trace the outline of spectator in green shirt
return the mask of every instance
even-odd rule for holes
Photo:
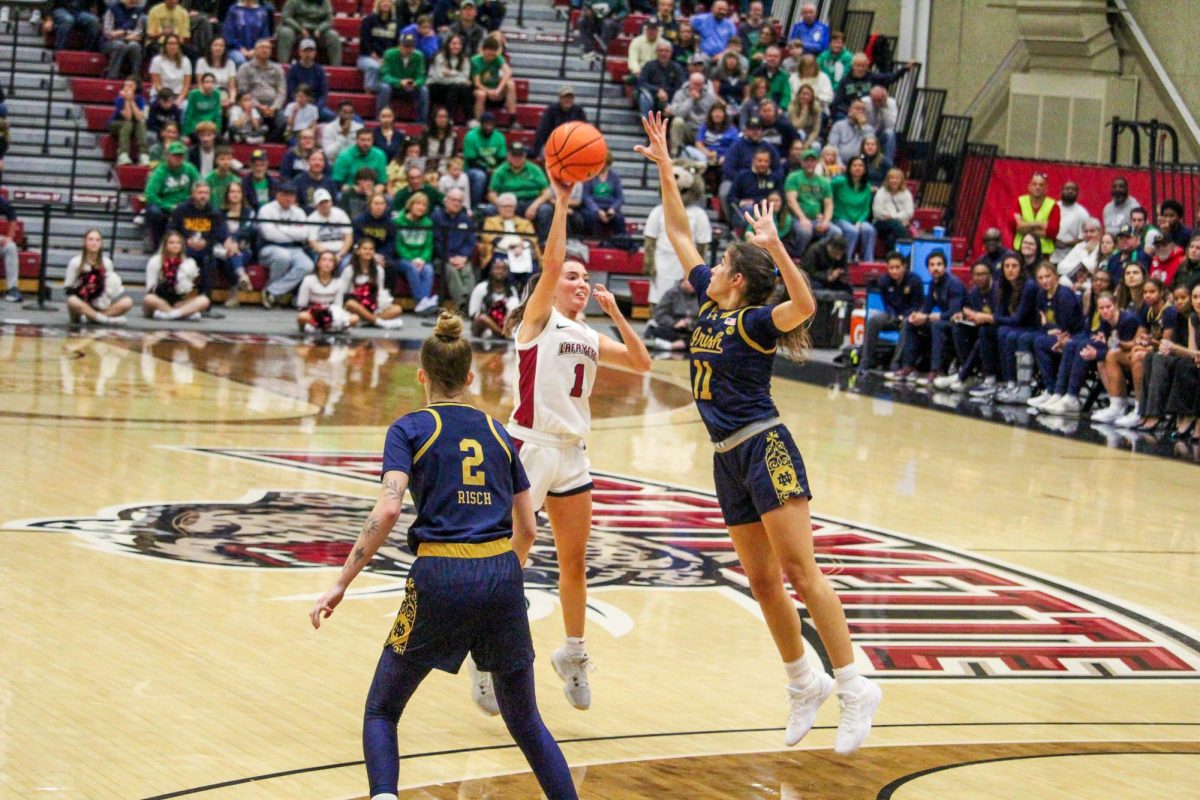
[[[787,206],[793,218],[793,230],[798,250],[802,255],[814,239],[821,240],[839,230],[832,224],[833,214],[832,192],[829,181],[815,172],[819,159],[817,150],[809,148],[802,155],[802,169],[794,171],[787,176],[784,185]]]
[[[431,207],[437,207],[441,205],[444,199],[443,193],[434,185],[427,182],[424,171],[419,166],[411,165],[406,168],[405,175],[405,184],[399,186],[393,194],[392,203],[392,208],[395,213],[399,213],[406,208],[409,200],[412,196],[419,193],[423,194],[429,199]]]
[[[852,55],[845,47],[845,34],[839,31],[835,31],[830,35],[830,47],[817,56],[817,63],[820,70],[828,76],[834,90],[836,91],[845,75],[849,73],[852,61]]]
[[[205,177],[204,181],[211,187],[212,206],[219,209],[223,207],[227,188],[234,183],[241,184],[241,178],[232,168],[233,159],[232,150],[227,146],[222,145],[216,148],[215,159],[215,169]]]
[[[355,136],[355,145],[346,149],[336,159],[332,172],[332,178],[342,192],[353,185],[357,171],[364,167],[372,169],[375,173],[378,183],[387,184],[387,158],[382,149],[374,146],[374,130],[365,127],[358,130]]]
[[[415,313],[423,313],[437,306],[438,297],[432,294],[434,271],[432,263],[434,238],[432,222],[429,216],[430,201],[424,193],[417,192],[409,197],[403,210],[393,218],[396,234],[397,267],[404,276],[409,286],[411,294],[416,303]]]
[[[220,94],[216,89],[216,83],[215,76],[211,73],[204,73],[200,82],[200,88],[191,90],[187,97],[187,107],[183,117],[182,128],[183,135],[190,138],[194,134],[196,126],[203,121],[212,121],[219,131],[223,128],[223,111]]]
[[[146,203],[144,214],[148,237],[148,253],[156,250],[164,232],[168,220],[175,207],[190,198],[192,185],[200,180],[198,170],[191,164],[185,161],[187,150],[182,142],[174,141],[168,147],[164,161],[149,174],[144,195]]]
[[[867,177],[866,163],[860,155],[849,160],[845,174],[836,177],[830,182],[833,201],[833,217],[835,223],[847,240],[847,254],[851,262],[855,261],[856,246],[860,262],[873,260],[876,232],[870,220],[873,196]]]
[[[487,198],[490,207],[481,208],[480,213],[485,218],[494,214],[499,195],[507,192],[516,196],[518,201],[517,213],[535,223],[540,241],[544,243],[553,217],[553,208],[550,202],[552,194],[548,178],[541,167],[528,161],[524,144],[518,140],[509,147],[506,161],[496,169],[491,178]]]
[[[495,116],[486,110],[479,118],[479,126],[468,131],[464,137],[462,153],[466,166],[471,189],[471,203],[474,208],[483,203],[489,175],[505,160],[507,153],[507,145],[505,137],[495,126]]]
[[[515,118],[516,110],[516,89],[510,66],[501,54],[500,39],[494,34],[490,34],[484,39],[479,52],[471,58],[471,76],[475,97],[474,117],[479,120],[488,105],[496,105],[503,103],[510,116]],[[512,126],[516,130],[521,127],[514,119]]]
[[[417,121],[424,125],[428,120],[429,104],[429,91],[426,85],[426,62],[423,53],[416,48],[416,38],[412,33],[401,36],[398,46],[385,51],[381,64],[376,92],[376,116],[384,108],[389,106],[393,98],[407,99],[415,98],[418,109]]]

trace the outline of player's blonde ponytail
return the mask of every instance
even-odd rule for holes
[[[420,362],[434,389],[442,395],[451,396],[458,394],[466,383],[472,360],[472,352],[469,344],[463,337],[463,323],[460,317],[447,311],[442,311],[438,319],[433,334],[421,345]]]

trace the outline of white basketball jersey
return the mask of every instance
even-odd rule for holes
[[[543,331],[531,342],[517,344],[519,375],[515,407],[508,429],[516,438],[538,443],[584,439],[590,431],[590,407],[589,402],[599,358],[599,334],[584,324],[573,320],[552,309]]]

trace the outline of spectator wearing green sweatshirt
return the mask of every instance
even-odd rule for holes
[[[415,99],[417,104],[417,121],[423,124],[428,123],[429,91],[426,85],[426,62],[423,53],[416,48],[416,38],[411,34],[404,34],[400,39],[399,45],[388,50],[384,54],[379,73],[379,82],[376,92],[376,115],[394,99]]]
[[[332,172],[334,183],[343,191],[353,186],[358,170],[365,167],[373,170],[378,184],[387,184],[387,158],[382,149],[374,146],[374,130],[365,127],[358,130],[355,137],[355,145],[346,149],[336,159]]]
[[[277,58],[280,63],[291,63],[293,50],[298,40],[314,39],[325,57],[325,63],[332,66],[342,66],[342,41],[334,26],[334,10],[330,0],[288,0],[283,4],[281,19],[277,35]]]
[[[148,238],[148,253],[156,250],[164,232],[168,219],[176,206],[189,199],[192,185],[200,180],[199,172],[193,165],[185,161],[187,149],[182,142],[176,141],[168,145],[165,160],[150,172],[144,195],[146,204],[144,213]]]
[[[416,303],[415,312],[422,313],[437,306],[438,298],[432,292],[435,272],[432,263],[434,238],[432,221],[429,215],[430,202],[424,193],[417,193],[409,197],[404,209],[393,218],[396,234],[397,267],[404,276],[409,286],[411,294]]]
[[[538,165],[528,161],[524,144],[518,140],[509,147],[506,161],[493,172],[489,183],[487,199],[490,206],[494,209],[500,194],[511,193],[518,199],[517,213],[536,224],[540,242],[544,242],[549,230],[553,215],[550,184],[545,172]],[[485,218],[495,212],[487,213],[482,208],[480,212]]]
[[[196,127],[200,122],[207,121],[213,122],[219,132],[223,129],[223,109],[221,103],[221,94],[217,91],[215,76],[211,73],[205,73],[201,78],[200,87],[190,91],[187,97],[187,106],[183,117],[182,130],[184,136],[190,138],[194,134]]]

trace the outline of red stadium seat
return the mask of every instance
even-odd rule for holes
[[[24,246],[26,242],[25,237],[24,223],[20,220],[16,220],[11,222],[6,219],[0,218],[0,235],[6,236],[10,238],[19,246]]]
[[[122,85],[122,81],[99,78],[81,78],[77,77],[70,79],[73,100],[78,103],[99,103],[112,104],[119,93]]]
[[[362,21],[360,18],[335,16],[334,21],[334,28],[343,41],[351,39],[357,38],[360,33]]]
[[[375,118],[375,99],[372,95],[356,93],[330,92],[326,103],[332,108],[337,108],[342,102],[347,101],[354,105],[356,113],[364,118]]]
[[[518,105],[516,111],[516,121],[526,128],[532,128],[536,129],[542,116],[544,110],[541,106],[523,105]]]
[[[630,255],[629,262],[630,270],[639,274],[644,272],[644,250],[638,250]]]
[[[55,53],[55,60],[57,69],[60,74],[82,76],[101,76],[107,62],[103,54],[84,51],[70,51],[65,50]]]
[[[19,279],[32,279],[36,280],[39,277],[41,268],[41,257],[39,253],[27,251],[21,251],[19,254]]]
[[[632,305],[636,307],[643,307],[649,305],[649,298],[650,281],[643,279],[633,279],[628,282]]]
[[[332,5],[335,14],[353,17],[359,13],[362,6],[361,0],[333,0]],[[364,14],[370,13],[370,11],[360,11]]]
[[[631,39],[623,36],[618,36],[609,42],[608,51],[608,57],[627,57]]]
[[[506,143],[510,145],[518,141],[522,142],[527,148],[531,146],[534,140],[536,134],[535,130],[524,129],[526,130],[505,130],[504,133],[506,139]]]
[[[880,277],[886,273],[886,263],[878,262],[860,262],[849,265],[849,283],[853,286],[865,286],[873,280]]]
[[[115,171],[120,188],[125,191],[142,191],[145,187],[150,168],[142,165],[127,165],[116,167]]]
[[[629,255],[625,250],[602,248],[591,248],[589,255],[589,268],[599,271],[625,273],[629,273]]]
[[[113,106],[104,106],[90,105],[84,107],[85,118],[87,130],[95,132],[107,131],[113,114]]]
[[[956,266],[951,267],[951,273],[966,285],[970,286],[971,276],[971,265],[961,264]]]
[[[933,227],[941,225],[944,213],[942,209],[936,208],[923,207],[915,209],[913,219],[918,222],[922,231],[931,231]]]
[[[629,66],[626,58],[610,57],[607,62],[610,75],[614,82],[621,82],[629,72]]]
[[[326,66],[325,70],[328,78],[328,88],[335,91],[346,92],[363,92],[362,74],[357,68],[341,66]],[[282,65],[286,75],[289,65]]]
[[[262,291],[268,280],[268,271],[263,267],[257,264],[246,266],[246,272],[255,291]]]
[[[530,87],[530,82],[528,79],[514,78],[514,83],[516,90],[517,98],[518,102],[527,102],[529,97]]]
[[[643,24],[650,18],[649,15],[641,13],[631,13],[622,21],[621,32],[623,34],[632,37],[639,35],[642,31]]]
[[[967,251],[968,245],[966,237],[954,236],[950,236],[951,246],[951,261],[954,263],[962,263],[967,257]]]

